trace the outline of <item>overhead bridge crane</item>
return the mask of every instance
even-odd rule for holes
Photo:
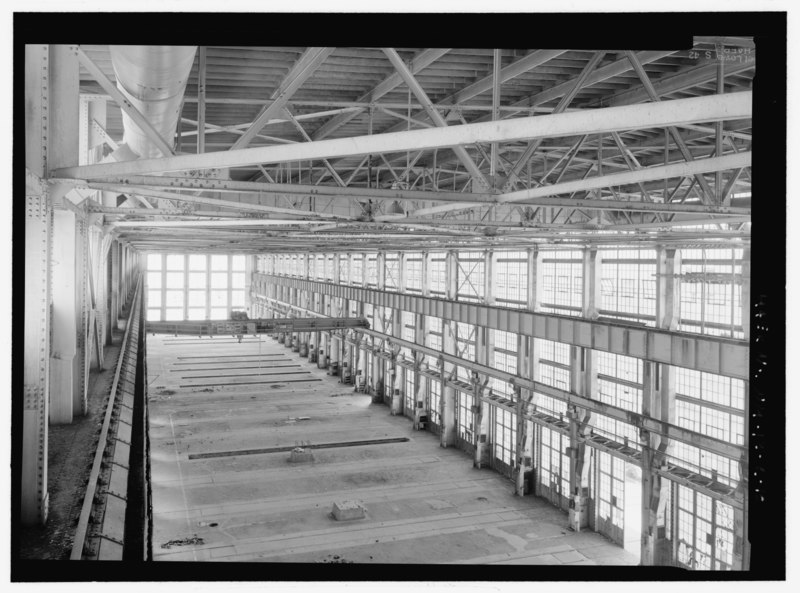
[[[184,335],[209,336],[229,335],[236,337],[241,341],[244,335],[254,335],[278,333],[313,332],[352,328],[369,328],[369,324],[365,318],[333,318],[329,317],[319,318],[282,318],[248,319],[246,313],[240,312],[233,312],[230,320],[167,321],[148,321],[146,325],[147,333],[164,333],[176,335],[180,334]]]

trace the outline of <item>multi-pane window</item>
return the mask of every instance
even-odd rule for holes
[[[493,440],[494,457],[512,468],[515,455],[516,429],[516,420],[515,415],[510,411],[498,407],[492,406],[494,419],[493,428]]]
[[[570,354],[569,345],[542,339],[535,338],[534,347],[539,359],[539,363],[536,368],[537,372],[536,380],[547,385],[564,390],[570,390]]]
[[[685,331],[743,339],[742,320],[742,249],[683,249],[681,253],[680,299],[680,330]]]
[[[457,268],[457,296],[458,300],[476,301],[482,301],[484,297],[485,275],[485,254],[481,252],[458,253],[457,259],[458,263]]]
[[[537,392],[534,397],[532,403],[533,411],[540,412],[557,417],[565,415],[567,412],[567,406],[566,402],[551,397]]]
[[[557,431],[541,427],[540,432],[541,437],[540,450],[540,479],[542,484],[552,489],[555,494],[569,496],[569,484],[570,458],[568,454],[569,438]]]
[[[739,461],[703,450],[699,448],[673,439],[667,452],[668,458],[678,466],[711,478],[715,478],[719,481],[730,486],[736,486],[741,478]]]
[[[733,561],[734,535],[733,508],[728,504],[715,500],[704,494],[682,485],[678,485],[677,508],[677,561],[691,569],[704,570],[731,570]]]
[[[656,266],[655,251],[650,249],[632,250],[602,250],[602,268],[600,312],[607,316],[634,320],[655,326],[656,300]]]
[[[311,279],[317,279],[317,274],[316,270],[317,268],[317,260],[316,255],[310,254],[307,256],[308,278]]]
[[[335,259],[333,254],[329,254],[326,256],[325,273],[325,280],[329,281],[333,281],[335,269]]]
[[[373,287],[377,287],[377,279],[378,275],[377,266],[377,255],[373,253],[373,254],[366,254],[365,280],[368,286]]]
[[[441,394],[441,382],[436,379],[430,379],[429,384],[430,389],[429,390],[430,395],[429,406],[429,410],[428,410],[431,423],[441,427],[441,417],[439,409]]]
[[[642,406],[642,399],[643,363],[641,359],[635,358],[600,351],[596,352],[598,371],[598,388],[597,399],[605,403],[641,414]]]
[[[523,308],[527,307],[528,291],[528,269],[527,264],[528,260],[526,252],[507,252],[503,251],[497,253],[495,261],[496,269],[496,283],[493,287],[494,295],[497,305],[506,307]]]
[[[457,355],[466,360],[474,362],[476,349],[476,333],[474,325],[457,322],[456,327],[456,338]],[[457,378],[463,381],[470,382],[472,373],[464,367],[458,365],[457,370]]]
[[[567,315],[580,316],[582,311],[583,287],[583,267],[582,252],[578,250],[559,250],[544,253],[541,260],[541,298],[540,311]]]
[[[170,321],[216,319],[229,319],[231,310],[246,307],[246,255],[149,254],[147,261],[147,319],[151,321],[162,320]]]
[[[622,444],[627,443],[627,446],[633,449],[639,449],[639,435],[637,429],[629,423],[620,421],[596,412],[592,414],[592,432],[596,433]]]
[[[315,266],[317,280],[325,280],[327,277],[326,265],[327,261],[325,255],[317,255],[316,258],[316,268]]]
[[[415,320],[415,314],[403,311],[401,316],[402,326],[402,333],[401,338],[410,342],[415,342],[416,333]],[[413,359],[412,354],[410,349],[403,347],[401,350],[405,357],[411,360]]]
[[[625,461],[602,451],[596,451],[597,469],[596,495],[597,499],[597,515],[600,520],[609,523],[620,530],[624,528]]]
[[[744,381],[677,367],[676,416],[677,424],[694,431],[738,445],[744,445]]]
[[[405,290],[409,292],[421,293],[422,283],[422,257],[418,254],[408,254],[405,259]]]
[[[515,375],[517,371],[517,334],[498,330],[491,330],[494,342],[494,361],[492,366],[496,369]],[[491,378],[489,384],[491,386],[493,393],[512,399],[514,398],[514,393],[509,383],[495,378]]]
[[[350,271],[350,276],[349,280],[350,284],[361,286],[363,283],[363,276],[364,270],[363,266],[364,258],[363,254],[353,254],[351,258]]]
[[[444,253],[438,252],[434,252],[429,255],[428,268],[428,275],[430,282],[430,294],[433,296],[443,297],[446,293],[446,257]]]
[[[474,416],[472,409],[474,403],[474,399],[473,395],[465,392],[457,391],[456,396],[457,401],[456,412],[456,431],[459,438],[470,443],[473,442]]]
[[[397,253],[386,253],[384,257],[385,281],[385,286],[386,290],[391,290],[395,291],[400,290],[400,277],[399,258]]]
[[[415,403],[415,379],[416,375],[415,371],[406,368],[404,371],[404,398],[403,396],[405,412],[407,416],[413,416]]]
[[[433,317],[427,317],[426,324],[425,345],[430,348],[438,351],[442,351],[442,322],[441,318]],[[436,357],[429,354],[426,354],[425,360],[429,368],[436,369],[438,361]]]

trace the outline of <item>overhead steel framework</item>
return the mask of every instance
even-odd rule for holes
[[[25,354],[21,510],[23,524],[43,523],[48,516],[47,427],[85,413],[89,374],[98,368],[140,280],[146,331],[205,336],[273,333],[323,368],[328,365],[418,424],[424,411],[443,448],[455,446],[511,478],[518,495],[525,495],[525,477],[536,468],[535,492],[567,511],[574,530],[591,527],[619,541],[623,530],[610,484],[618,478],[612,458],[641,471],[641,562],[713,569],[747,569],[749,328],[753,92],[756,50],[750,38],[696,37],[693,46],[650,51],[549,49],[26,45]],[[253,319],[230,319],[229,312],[241,306]]]

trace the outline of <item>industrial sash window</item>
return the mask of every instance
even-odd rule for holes
[[[413,418],[414,414],[415,400],[415,371],[406,368],[404,371],[405,378],[404,389],[404,413],[408,418]]]
[[[421,274],[422,268],[422,257],[418,254],[408,254],[405,259],[405,291],[413,293],[420,293],[422,286],[422,278]]]
[[[676,368],[676,388],[675,403],[676,425],[738,445],[744,445],[744,381],[682,368]],[[741,478],[741,470],[738,459],[733,459],[705,451],[699,448],[681,442],[673,441],[668,451],[668,457],[677,465],[715,479],[731,486],[736,486]]]
[[[583,290],[582,282],[583,268],[582,252],[578,250],[562,250],[545,253],[542,258],[541,265],[541,279],[542,285],[540,310],[544,312],[551,312],[564,315],[580,316],[582,312]]]
[[[536,380],[553,387],[565,390],[570,390],[570,364],[569,345],[542,339],[534,338],[534,350],[538,353],[539,363],[535,368]]]
[[[527,252],[509,252],[501,251],[497,253],[495,264],[497,269],[496,274],[496,282],[493,286],[493,294],[498,306],[513,308],[523,308],[527,307],[528,291],[528,283]]]
[[[656,293],[656,252],[651,249],[629,250],[601,250],[602,265],[600,313],[606,316],[623,319],[636,320],[650,326],[655,326]]]
[[[432,253],[429,255],[428,268],[428,278],[430,282],[430,292],[431,296],[440,297],[444,297],[446,293],[446,258],[444,253]]]
[[[147,321],[172,321],[218,319],[229,319],[231,310],[246,308],[246,255],[148,254],[145,279],[147,291]]]
[[[534,411],[544,413],[556,417],[566,415],[567,411],[567,404],[562,400],[558,400],[549,396],[536,392],[532,403]]]
[[[513,375],[517,375],[517,334],[512,333],[499,330],[491,330],[494,345],[493,352],[494,361],[492,365],[495,369],[503,371]],[[492,389],[493,394],[500,395],[509,399],[515,399],[515,394],[509,383],[495,378],[491,378],[489,384]]]
[[[439,410],[441,393],[441,382],[437,379],[429,379],[429,398],[428,407],[430,423],[435,428],[434,432],[438,432],[441,428],[441,418]]]
[[[394,369],[394,366],[390,360],[383,360],[384,368],[384,403],[391,406],[392,397],[395,386],[395,381],[397,380],[397,376],[392,374]],[[397,366],[397,372],[400,372],[401,368]]]
[[[505,475],[510,476],[514,466],[516,439],[516,415],[510,411],[496,406],[488,406],[490,413],[490,425],[492,429],[492,466]]]
[[[457,278],[457,299],[463,301],[483,301],[484,297],[485,269],[484,252],[458,253]]]
[[[466,445],[466,449],[471,451],[474,436],[473,415],[472,407],[474,404],[474,398],[472,394],[467,393],[457,390],[456,393],[457,404],[456,409],[456,431],[457,437],[462,442],[462,446]]]
[[[401,289],[400,284],[400,275],[398,253],[386,253],[384,258],[385,282],[385,290],[398,291]]]
[[[537,450],[539,495],[549,500],[558,507],[564,510],[568,509],[569,503],[569,486],[570,458],[567,451],[569,444],[569,436],[539,425],[537,442],[539,446]]]
[[[365,278],[364,279],[369,287],[377,287],[377,276],[378,273],[377,268],[377,254],[368,254],[366,257]]]
[[[707,570],[730,570],[733,562],[734,534],[734,520],[733,507],[687,487],[675,484],[677,489],[676,556],[678,563],[692,569]]]
[[[625,464],[623,460],[603,451],[594,451],[595,466],[594,485],[592,496],[595,502],[595,530],[607,536],[619,544],[624,544]]]
[[[458,322],[456,324],[456,345],[459,357],[475,363],[475,350],[476,346],[475,339],[475,325]],[[466,368],[462,366],[457,366],[457,378],[468,383],[471,381],[471,372]]]
[[[364,258],[363,254],[353,254],[351,258],[350,269],[350,274],[349,281],[351,285],[362,286],[364,281],[363,273],[364,271]]]
[[[680,321],[679,330],[684,331],[742,339],[744,335],[742,325],[742,278],[743,249],[685,249],[681,251],[680,299]]]

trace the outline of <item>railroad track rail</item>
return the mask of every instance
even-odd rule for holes
[[[142,282],[140,277],[136,284],[108,402],[76,532],[70,560],[122,560],[126,545],[126,519],[129,503],[129,479],[132,471],[131,460],[135,458],[136,452],[132,446],[134,430],[134,411],[136,406],[137,372],[140,360],[141,337],[143,339]]]

